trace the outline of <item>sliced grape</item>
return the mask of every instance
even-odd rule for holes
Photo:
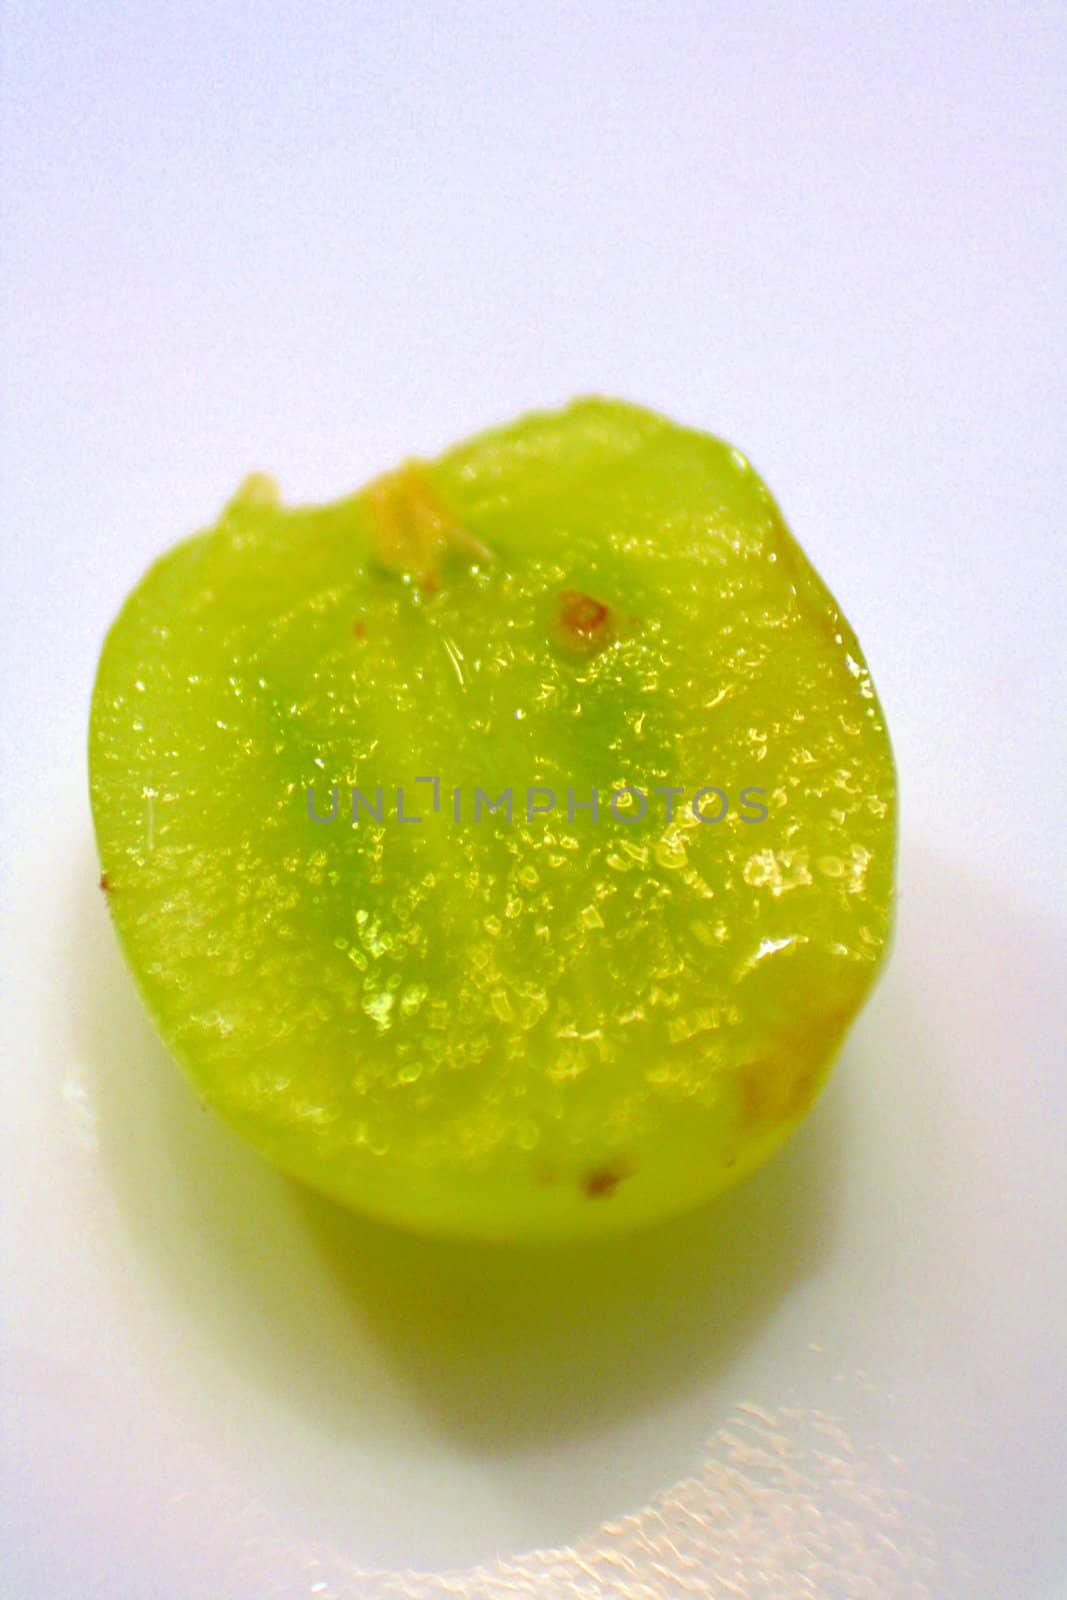
[[[560,1237],[633,1226],[693,1207],[768,1157],[804,1116],[877,972],[889,936],[895,849],[895,773],[884,721],[857,641],[752,467],[728,445],[628,405],[592,399],[479,437],[432,463],[410,463],[335,506],[287,509],[256,478],[227,507],[217,525],[164,555],[131,595],[105,641],[93,701],[89,759],[95,828],[115,926],[150,1013],[202,1096],[280,1167],[353,1207],[417,1229],[494,1238]]]

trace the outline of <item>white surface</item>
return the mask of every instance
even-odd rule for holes
[[[599,1525],[643,1506],[690,1476],[729,1488],[724,1515],[697,1524],[708,1593],[826,1597],[933,1595],[942,1600],[1044,1600],[1067,1588],[1067,1216],[1062,803],[1062,585],[1067,22],[1060,6],[883,7],[645,6],[13,4],[3,24],[4,853],[0,1593],[18,1600],[242,1600],[393,1593],[383,1570],[458,1568],[470,1593],[517,1593],[512,1556],[587,1541],[523,1593],[595,1593],[609,1571],[634,1594],[681,1594],[682,1534],[636,1535],[635,1568],[592,1562],[627,1541]],[[150,558],[214,512],[250,467],[275,471],[289,499],[328,499],[389,464],[527,408],[595,389],[645,402],[731,439],[753,457],[862,638],[895,738],[903,795],[900,922],[893,962],[810,1123],[782,1158],[711,1212],[621,1248],[541,1263],[419,1245],[342,1217],[268,1172],[198,1109],[143,1021],[97,893],[83,765],[88,696],[103,629]],[[838,1444],[808,1459],[808,1488],[742,1484],[723,1438],[755,1405],[783,1450],[836,1417]]]

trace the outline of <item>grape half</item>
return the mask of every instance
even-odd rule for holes
[[[411,463],[329,508],[284,509],[264,479],[249,480],[214,527],[177,546],[149,571],[110,630],[98,669],[89,735],[92,806],[108,898],[122,946],[158,1029],[205,1099],[280,1167],[351,1206],[417,1229],[490,1238],[550,1238],[623,1228],[677,1213],[707,1198],[769,1156],[807,1111],[880,964],[889,934],[895,849],[895,774],[885,724],[857,641],[749,463],[727,445],[628,405],[592,399],[479,437],[432,463]]]

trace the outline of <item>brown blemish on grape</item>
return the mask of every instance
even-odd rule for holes
[[[353,623],[352,632],[354,637],[361,641],[365,641],[367,634],[366,625],[362,620],[358,620]]]
[[[439,497],[421,463],[413,460],[373,482],[364,493],[370,510],[373,553],[380,565],[390,572],[414,577],[424,593],[432,593],[438,588],[441,568],[448,555],[461,555],[473,561],[489,560],[492,552],[463,526]]]
[[[742,1066],[738,1072],[742,1120],[745,1125],[766,1121],[778,1120],[777,1114],[788,1098],[782,1094],[782,1073],[773,1059],[757,1059]]]
[[[609,642],[613,632],[611,608],[606,604],[580,591],[568,589],[561,592],[558,623],[561,642],[572,649],[589,651],[601,648]]]
[[[581,1186],[586,1197],[592,1199],[608,1197],[614,1193],[620,1183],[630,1175],[632,1169],[622,1161],[612,1163],[590,1170],[583,1179]]]
[[[847,1019],[846,1012],[834,1010],[817,1029],[817,1037],[813,1037],[812,1029],[797,1027],[784,1038],[776,1052],[747,1063],[738,1069],[742,1122],[748,1125],[790,1123],[806,1113],[814,1100],[835,1041],[839,1040]]]
[[[99,889],[106,894],[111,892],[111,885],[106,872],[101,872],[99,879]]]
[[[740,1069],[741,1105],[743,1121],[747,1124],[778,1124],[792,1121],[808,1109],[814,1097],[820,1074],[821,1063],[803,1065],[798,1069],[795,1064],[772,1058],[765,1058],[748,1063]]]

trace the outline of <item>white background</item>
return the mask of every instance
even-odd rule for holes
[[[928,1524],[945,1571],[928,1582],[936,1599],[1046,1600],[1067,1588],[1067,1311],[1063,675],[1067,14],[1061,5],[443,4],[10,4],[2,30],[3,656],[3,977],[0,1592],[17,1600],[221,1600],[378,1593],[363,1572],[404,1567],[463,1570],[585,1537],[694,1472],[739,1403],[838,1417],[878,1478],[899,1474],[914,1505],[894,1535],[904,1547]],[[201,1115],[141,1017],[98,896],[83,764],[88,700],[103,630],[149,560],[215,512],[250,468],[272,470],[290,500],[328,500],[409,453],[430,453],[475,429],[590,390],[625,396],[727,437],[752,457],[861,637],[894,735],[903,792],[900,919],[894,960],[813,1119],[782,1158],[710,1214],[601,1257],[519,1265],[394,1239],[300,1196]],[[809,1573],[819,1600],[861,1592]],[[513,1313],[518,1272],[529,1275],[529,1317]],[[710,1545],[703,1593],[725,1594]]]

